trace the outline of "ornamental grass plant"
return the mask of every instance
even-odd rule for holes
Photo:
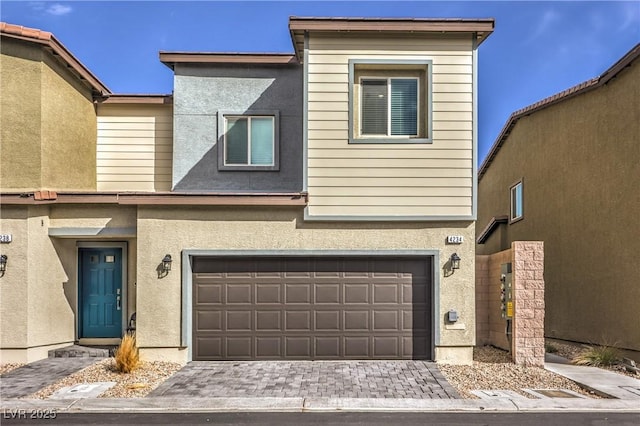
[[[115,361],[114,368],[117,372],[124,373],[129,373],[140,367],[140,362],[139,351],[136,342],[135,335],[128,331],[123,337],[121,342],[115,353],[114,359]]]

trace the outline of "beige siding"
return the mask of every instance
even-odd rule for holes
[[[173,122],[171,105],[99,105],[98,114],[97,161],[97,190],[102,191],[167,191],[171,190]]]
[[[471,216],[473,212],[472,204],[473,182],[472,170],[473,152],[473,61],[471,40],[456,39],[408,37],[404,38],[390,37],[379,38],[335,37],[312,34],[309,41],[307,110],[308,114],[308,170],[309,216]],[[349,87],[349,59],[414,60],[432,60],[432,144],[349,144]]]

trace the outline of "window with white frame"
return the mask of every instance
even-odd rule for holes
[[[432,111],[430,103],[431,71],[431,60],[382,60],[350,59],[349,64],[349,143],[431,143],[431,121]]]
[[[511,209],[510,218],[511,222],[519,220],[523,218],[523,184],[522,180],[512,186],[510,190],[511,196]]]
[[[273,170],[278,164],[277,151],[278,125],[277,114],[269,115],[255,115],[223,114],[223,130],[222,147],[219,164],[221,169],[240,170],[246,169]]]

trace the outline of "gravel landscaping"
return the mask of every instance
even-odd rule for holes
[[[64,387],[84,383],[107,382],[116,382],[117,384],[102,394],[100,398],[136,398],[145,396],[181,368],[181,364],[170,362],[141,362],[140,367],[131,373],[127,374],[118,373],[113,370],[113,358],[103,360],[65,378],[30,395],[26,398],[46,399],[56,391]]]
[[[592,398],[600,397],[582,388],[572,381],[542,368],[517,366],[512,363],[508,352],[490,346],[474,348],[474,361],[472,365],[438,365],[443,375],[462,397],[476,399],[469,391],[474,390],[510,390],[529,398],[534,397],[521,389],[568,389]],[[181,364],[169,362],[142,362],[138,369],[129,374],[116,373],[113,368],[114,358],[108,358],[100,361],[28,396],[28,398],[46,399],[56,391],[64,387],[84,383],[107,382],[116,382],[116,385],[102,394],[100,398],[119,398],[144,397],[181,368]],[[557,355],[571,360],[588,346],[553,340],[547,340],[547,350]],[[0,364],[0,375],[24,365],[15,363]],[[623,366],[615,365],[606,369],[637,378],[639,376],[625,371]]]
[[[20,363],[3,363],[5,364],[0,364],[0,375],[7,373],[17,368],[24,366],[26,364]]]
[[[526,367],[513,364],[508,352],[489,346],[474,348],[474,360],[472,365],[439,365],[441,372],[453,387],[465,398],[477,399],[477,397],[468,391],[475,390],[510,390],[529,398],[535,397],[523,391],[522,388],[535,389],[567,389],[592,398],[599,398],[598,396],[581,388],[575,382],[539,367]]]

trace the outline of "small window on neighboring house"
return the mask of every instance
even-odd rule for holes
[[[510,221],[514,222],[523,218],[523,183],[524,182],[520,181],[511,187],[511,208]]]
[[[247,115],[223,114],[223,120],[220,124],[223,130],[218,162],[220,170],[278,170],[278,116],[275,112],[273,115]]]
[[[350,59],[349,64],[349,143],[431,143],[431,60],[386,60]]]

